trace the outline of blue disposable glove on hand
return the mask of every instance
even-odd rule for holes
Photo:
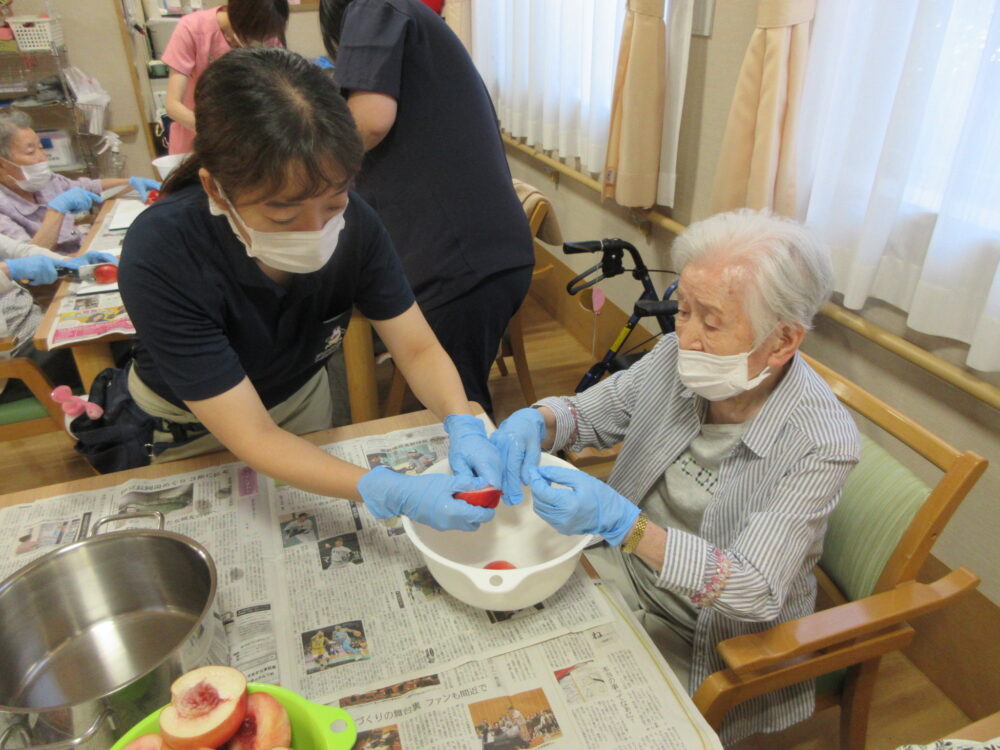
[[[55,260],[56,264],[67,268],[76,269],[82,266],[104,263],[113,263],[117,264],[117,259],[112,255],[108,253],[99,251],[89,251],[80,256]]]
[[[502,474],[500,454],[487,436],[484,424],[481,420],[470,415],[453,414],[444,419],[444,426],[450,440],[449,453],[449,460],[452,470],[456,474],[481,477],[488,484],[500,488]]]
[[[72,187],[54,198],[48,203],[48,207],[64,214],[68,213],[88,211],[95,203],[101,203],[103,199],[98,195],[94,193],[83,189],[79,187]]]
[[[471,505],[451,496],[456,492],[482,489],[487,482],[474,477],[442,474],[426,474],[414,476],[398,473],[381,465],[361,477],[358,484],[359,493],[372,514],[377,518],[387,518],[399,515],[405,515],[414,520],[439,530],[454,529],[472,531],[493,518],[495,511]]]
[[[600,534],[612,547],[621,544],[638,517],[641,509],[603,482],[581,471],[557,466],[541,466],[534,470],[531,485],[535,512],[558,531],[564,534]],[[550,482],[566,485],[569,489],[553,487]]]
[[[491,442],[496,446],[500,454],[503,468],[502,489],[505,501],[512,505],[519,503],[523,498],[522,485],[530,483],[532,476],[529,471],[539,465],[541,450],[541,443],[545,439],[546,429],[544,418],[538,409],[530,408],[522,408],[508,417],[490,437]]]
[[[42,255],[34,255],[25,257],[8,259],[4,261],[8,267],[10,278],[15,281],[25,281],[32,285],[41,285],[54,283],[57,279],[57,263],[55,259]]]
[[[148,191],[153,189],[158,190],[161,188],[161,183],[151,179],[139,177],[130,177],[128,181],[130,185],[139,195],[141,201],[145,202],[148,196]]]

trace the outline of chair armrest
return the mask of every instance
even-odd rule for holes
[[[960,567],[935,582],[928,584],[911,581],[901,584],[892,590],[840,605],[778,625],[761,632],[728,639],[718,644],[718,651],[729,668],[738,675],[745,675],[842,642],[849,641],[884,630],[896,624],[937,609],[976,587],[981,579],[965,567]]]
[[[10,351],[14,349],[18,342],[16,337],[5,336],[0,338],[0,352]]]

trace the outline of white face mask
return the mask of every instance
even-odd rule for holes
[[[678,349],[678,374],[683,385],[709,401],[720,401],[740,394],[754,388],[764,381],[770,373],[770,368],[766,366],[757,376],[751,379],[749,375],[749,356],[755,349],[740,354],[723,356],[700,351]]]
[[[230,205],[230,211],[224,211],[209,195],[209,210],[214,215],[224,215],[237,238],[245,245],[248,257],[256,258],[270,267],[292,273],[311,273],[325,266],[335,251],[339,240],[339,236],[345,225],[345,211],[332,218],[318,231],[298,231],[262,232],[248,227],[218,185],[220,194]],[[249,244],[244,237],[241,228],[249,238]]]
[[[27,192],[36,192],[47,186],[52,179],[53,175],[51,168],[48,161],[27,165],[19,165],[5,159],[5,161],[21,170],[24,178],[20,180],[14,179],[15,184],[21,189]]]

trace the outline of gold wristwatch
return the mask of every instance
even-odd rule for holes
[[[633,553],[644,535],[648,522],[648,518],[645,513],[640,513],[634,525],[633,530],[622,546],[623,553]]]

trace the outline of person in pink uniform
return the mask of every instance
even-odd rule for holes
[[[289,14],[288,0],[231,0],[228,5],[197,11],[184,16],[172,33],[161,60],[170,67],[166,101],[167,114],[173,120],[169,134],[169,154],[179,154],[192,152],[195,132],[194,91],[197,80],[210,63],[236,47],[249,46],[256,43],[285,46],[285,31]]]

